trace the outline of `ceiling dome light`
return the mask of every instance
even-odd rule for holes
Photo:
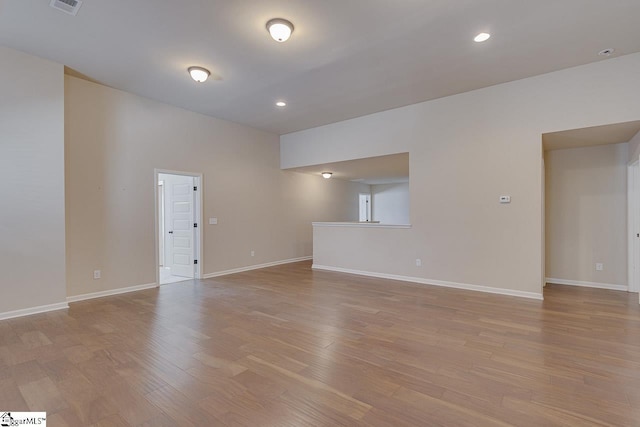
[[[273,39],[278,42],[283,42],[287,41],[290,37],[294,29],[293,24],[289,21],[284,19],[278,18],[274,18],[267,22],[266,27],[270,34]]]
[[[188,71],[192,79],[197,82],[201,83],[206,81],[210,75],[210,71],[202,67],[194,66],[188,68]]]
[[[284,107],[288,104],[287,103],[283,101],[279,101],[274,104],[278,107]]]
[[[322,174],[323,178],[328,179],[332,177],[332,172],[322,172]]]
[[[483,33],[485,32],[478,34],[474,39],[474,41],[478,43],[483,42],[488,40],[491,36],[489,33]]]

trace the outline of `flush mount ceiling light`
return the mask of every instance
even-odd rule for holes
[[[284,101],[277,101],[275,105],[278,107],[284,107],[288,104]]]
[[[332,172],[322,172],[322,174],[323,178],[328,179],[332,177]]]
[[[275,18],[267,21],[266,27],[271,36],[275,41],[279,42],[283,42],[287,41],[290,37],[294,29],[293,25],[290,21],[280,18]]]
[[[202,67],[197,66],[193,66],[188,68],[188,71],[192,79],[197,82],[201,83],[206,81],[210,75],[210,71]]]
[[[481,32],[483,33],[479,33],[474,39],[475,42],[480,43],[488,40],[488,39],[492,36],[488,33]]]

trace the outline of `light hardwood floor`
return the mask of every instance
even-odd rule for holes
[[[49,426],[361,426],[494,426],[595,425],[640,426],[640,311],[635,294],[551,285],[545,291],[545,302],[325,272],[312,272],[308,261],[208,280],[175,283],[156,289],[71,304],[71,309],[0,322],[0,410],[47,410]]]

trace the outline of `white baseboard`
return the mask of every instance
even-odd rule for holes
[[[67,302],[73,303],[74,302],[115,295],[143,290],[157,287],[157,283],[151,283],[147,284],[139,285],[110,290],[78,295],[67,297]]]
[[[280,265],[298,262],[311,260],[313,256],[308,256],[296,258],[283,260],[261,264],[248,266],[217,272],[205,274],[203,275],[203,279],[205,279],[238,273],[253,270],[265,268]]]
[[[421,284],[453,288],[474,291],[527,298],[539,300],[543,300],[543,293],[538,293],[521,291],[477,285],[428,279],[406,276],[347,269],[343,268],[313,264],[312,268],[318,270],[322,270],[346,273],[371,277],[410,282]]]
[[[0,313],[0,320],[4,320],[19,317],[42,313],[69,308],[67,302],[61,302],[63,303],[58,303],[40,306],[17,310],[8,312]]]
[[[554,284],[585,287],[594,288],[613,290],[624,291],[629,291],[628,286],[624,285],[601,283],[596,282],[578,281],[571,280],[552,278],[546,278],[545,281],[550,284]]]

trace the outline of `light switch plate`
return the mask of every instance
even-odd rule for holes
[[[210,217],[212,218],[209,218],[209,224],[212,225],[217,225],[218,223],[218,219],[214,217]]]

